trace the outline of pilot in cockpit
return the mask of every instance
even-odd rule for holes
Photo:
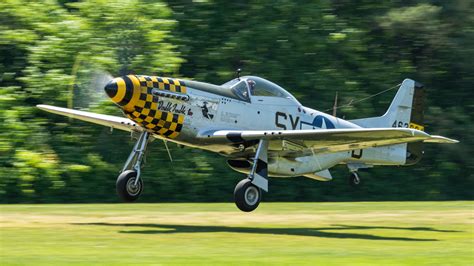
[[[254,95],[255,85],[256,85],[255,81],[254,81],[250,79],[247,80],[247,81],[249,88],[250,94],[253,95]]]

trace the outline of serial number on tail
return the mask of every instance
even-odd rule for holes
[[[416,123],[411,122],[409,123],[401,121],[395,120],[392,125],[393,128],[410,128],[422,131],[424,130],[424,126],[416,124]]]

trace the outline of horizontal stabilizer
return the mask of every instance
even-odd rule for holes
[[[431,135],[429,139],[424,140],[423,142],[430,143],[451,143],[449,144],[459,143],[459,141],[457,140],[451,139],[446,137],[435,135]]]

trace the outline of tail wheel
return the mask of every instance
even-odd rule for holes
[[[234,191],[234,197],[236,206],[241,210],[245,212],[250,212],[256,209],[260,203],[262,194],[261,189],[256,186],[252,184],[250,179],[244,179],[237,184]]]
[[[361,181],[360,177],[357,172],[352,172],[349,177],[349,181],[350,185],[355,186],[356,186],[360,185]]]
[[[143,182],[141,178],[136,183],[137,176],[137,172],[133,170],[128,170],[121,173],[117,179],[116,184],[116,190],[118,195],[123,201],[128,202],[132,202],[138,199],[140,195],[143,190]]]

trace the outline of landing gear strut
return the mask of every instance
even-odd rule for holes
[[[262,196],[262,190],[268,192],[268,179],[267,181],[268,173],[267,167],[268,157],[267,153],[268,149],[268,140],[261,139],[259,143],[257,149],[254,160],[253,166],[249,174],[248,178],[241,180],[236,186],[234,192],[234,197],[236,206],[241,210],[245,212],[251,212],[257,208],[261,200]]]
[[[150,134],[144,130],[140,135],[121,172],[117,179],[116,184],[116,190],[118,195],[123,201],[128,202],[132,202],[138,199],[140,195],[143,190],[143,182],[140,178],[141,166],[149,140]]]
[[[359,174],[355,171],[354,171],[350,173],[349,180],[350,185],[355,186],[356,186],[360,185],[361,181]]]

